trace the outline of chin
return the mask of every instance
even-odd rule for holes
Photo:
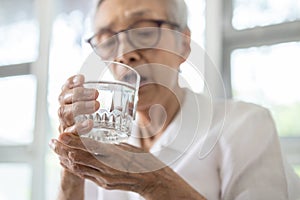
[[[137,108],[137,112],[141,111],[145,111],[150,109],[151,105],[152,104],[145,104],[139,105],[138,103]]]
[[[153,100],[148,98],[144,95],[140,95],[139,98],[137,105],[137,111],[142,111],[149,110],[153,104]]]

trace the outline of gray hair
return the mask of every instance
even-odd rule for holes
[[[169,2],[167,13],[168,19],[169,20],[175,23],[178,23],[179,25],[182,29],[187,28],[188,14],[187,6],[186,5],[185,0],[164,0]],[[96,4],[95,9],[96,11],[98,8],[104,0],[96,0]]]

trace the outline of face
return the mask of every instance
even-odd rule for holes
[[[136,69],[141,76],[141,85],[139,91],[138,111],[148,109],[151,105],[156,104],[162,101],[166,95],[166,90],[171,90],[177,86],[178,74],[178,69],[181,63],[185,61],[185,57],[189,54],[189,39],[176,36],[171,26],[167,24],[163,24],[160,38],[157,44],[153,48],[141,49],[134,49],[128,40],[125,33],[122,33],[118,35],[119,44],[116,55],[112,60],[126,64]],[[123,0],[105,0],[98,9],[95,18],[95,31],[104,30],[109,30],[116,32],[126,29],[138,21],[143,20],[163,20],[170,21],[167,17],[167,0],[126,0],[126,4]],[[183,33],[189,36],[189,31],[184,29]],[[163,49],[169,49],[167,51]]]

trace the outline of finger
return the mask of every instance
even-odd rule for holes
[[[93,126],[93,120],[87,119],[89,120],[86,120],[82,122],[75,123],[73,126],[65,128],[63,132],[66,132],[76,134],[83,135],[90,132],[92,130]]]
[[[69,170],[70,170],[70,165],[71,163],[69,159],[59,156],[60,164],[65,168]]]
[[[73,76],[67,79],[67,80],[63,86],[62,87],[62,91],[63,91],[74,88],[74,87],[78,87],[83,85],[84,81],[84,76],[80,74]]]
[[[58,130],[60,134],[61,133],[64,132],[66,128],[66,126],[62,124],[59,124]]]
[[[69,169],[73,171],[74,171],[74,165],[77,164],[78,164],[77,160],[82,160],[83,163],[79,163],[79,164],[83,164],[85,162],[89,161],[89,163],[87,163],[88,166],[96,168],[94,167],[98,165],[99,165],[100,162],[96,159],[89,153],[85,151],[78,149],[73,149],[55,139],[52,139],[49,144],[49,145],[54,152],[60,156],[60,161]],[[97,167],[97,169],[102,169],[99,167]]]
[[[91,154],[101,156],[106,156],[112,153],[112,149],[115,149],[113,145],[111,144],[109,144],[101,143],[92,139],[85,137],[78,137],[78,136],[71,133],[65,132],[66,133],[62,133],[59,137],[58,140],[71,148],[78,149],[88,152]]]
[[[130,176],[127,172],[125,176],[120,174],[115,174],[112,176],[97,170],[78,164],[77,171],[81,176],[94,182],[104,189],[113,190],[111,189],[125,190],[132,191],[136,191],[137,187],[135,186],[138,184],[138,180],[135,178]]]
[[[75,102],[74,104],[64,105],[61,106],[58,111],[58,115],[60,120],[60,123],[65,127],[69,127],[73,125],[74,125],[74,118],[79,115],[84,114],[91,114],[98,110],[100,106],[99,102],[95,101],[88,101],[84,102],[80,101],[82,102]]]
[[[73,150],[68,150],[68,148],[62,150],[67,151],[71,151],[68,154],[68,158],[74,163],[83,165],[97,169],[100,171],[103,171],[108,174],[113,174],[121,171],[124,172],[132,172],[149,171],[149,166],[152,170],[152,167],[158,165],[152,157],[151,155],[144,155],[142,159],[137,160],[135,153],[128,152],[122,151],[111,144],[106,144],[97,142],[92,139],[86,138],[80,138],[77,136],[70,133],[64,133],[59,136],[59,140],[67,146]],[[87,143],[82,140],[84,140],[91,142],[87,146]]]
[[[56,140],[57,139],[52,139],[51,141],[50,139],[49,145],[52,150],[62,158],[68,159],[68,155],[70,151],[70,149],[68,149],[64,146],[66,145],[64,145]]]
[[[79,171],[79,169],[83,169],[81,168],[88,169],[94,172],[94,174],[101,174],[102,177],[107,176],[116,176],[120,171],[117,170],[103,163],[99,157],[97,157],[89,152],[84,151],[77,149],[78,150],[70,151],[68,154],[68,159],[70,163],[69,165],[68,165],[70,169],[74,170],[74,172],[83,174],[84,170]]]
[[[102,170],[108,173],[113,173],[111,172],[117,170],[111,170],[112,168],[117,169],[121,169],[121,171],[129,171],[125,169],[127,169],[131,162],[127,155],[123,158],[122,156],[122,152],[117,152],[118,149],[113,146],[115,145],[101,143],[89,138],[85,138],[79,137],[70,133],[62,133],[59,137],[59,142],[63,143],[67,146],[72,149],[71,151],[66,149],[65,151],[70,151],[68,157],[72,162],[83,165],[95,168],[99,170]],[[106,170],[110,169],[109,172]]]
[[[142,149],[135,146],[131,145],[127,143],[119,143],[121,144],[117,144],[115,145],[125,151],[129,152],[138,153],[148,153],[148,152]]]
[[[99,94],[97,90],[92,88],[77,87],[72,89],[66,90],[61,93],[59,97],[59,101],[61,105],[68,104],[75,102],[82,101],[96,100]]]
[[[66,167],[68,167],[69,163],[69,160],[67,158],[59,156],[60,163],[62,164]]]
[[[88,179],[92,181],[101,187],[105,189],[113,189],[113,188],[108,186],[112,185],[110,183],[111,181],[109,177],[104,173],[100,171],[83,165],[77,164],[78,168],[76,169],[79,171],[77,171],[83,178]]]

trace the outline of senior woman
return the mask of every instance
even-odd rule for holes
[[[51,140],[50,145],[59,156],[63,168],[58,199],[149,199],[229,199],[299,199],[300,183],[282,156],[276,130],[268,112],[261,107],[240,102],[229,101],[221,103],[217,102],[213,103],[213,110],[208,109],[212,104],[207,98],[180,87],[178,81],[179,66],[186,60],[190,52],[190,31],[187,25],[187,13],[184,0],[101,0],[97,5],[94,21],[95,34],[89,41],[97,54],[104,59],[126,64],[136,69],[142,75],[137,108],[138,127],[133,131],[137,141],[127,144],[105,144],[90,140],[85,144],[79,136],[90,131],[93,124],[89,121],[74,123],[76,115],[93,113],[100,107],[96,99],[99,94],[95,90],[83,88],[84,76],[76,75],[69,78],[63,87],[59,100],[61,105],[59,111],[60,123],[60,138]],[[145,42],[128,36],[130,30],[149,27],[161,30],[160,34],[155,35],[154,42],[147,47],[137,48],[138,44]],[[210,154],[203,159],[199,159],[199,153],[210,137],[215,135],[219,131],[223,132]],[[208,139],[203,140],[199,135],[206,130]],[[222,114],[226,106],[227,111],[225,123]],[[91,146],[98,154],[91,153],[87,146]],[[198,138],[189,143],[185,140],[192,137]],[[106,40],[110,41],[109,46],[102,45]],[[155,104],[164,110],[155,109]],[[178,38],[178,32],[184,36]],[[212,119],[210,123],[206,122],[208,118]]]

